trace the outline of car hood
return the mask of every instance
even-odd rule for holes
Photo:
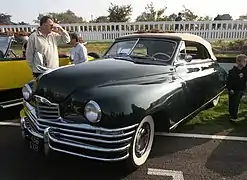
[[[159,65],[139,64],[130,61],[110,59],[100,60],[93,61],[71,66],[59,68],[41,76],[38,80],[38,85],[36,90],[36,94],[45,97],[50,100],[54,102],[60,102],[62,101],[75,91],[82,91],[98,86],[115,85],[119,83],[124,81],[125,84],[132,83],[134,79],[136,84],[139,80],[143,82],[152,80],[155,76],[159,76],[159,77],[172,71],[170,66]]]

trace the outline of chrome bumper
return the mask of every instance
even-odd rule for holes
[[[138,124],[122,128],[116,129],[109,129],[96,127],[86,124],[73,124],[61,122],[56,122],[49,120],[41,119],[37,118],[34,107],[33,107],[28,103],[24,101],[24,109],[25,115],[21,119],[21,124],[22,134],[24,138],[27,138],[30,134],[41,139],[44,144],[44,150],[46,154],[51,150],[91,159],[103,161],[120,161],[125,159],[129,157],[129,148],[135,131]]]

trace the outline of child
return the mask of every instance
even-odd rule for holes
[[[243,54],[241,54],[236,57],[236,66],[235,66],[230,70],[229,71],[227,81],[227,85],[229,101],[229,108],[230,120],[234,122],[236,122],[238,117],[238,110],[241,98],[242,98],[245,88],[246,90],[247,74],[247,68],[244,66],[246,66],[247,56]]]

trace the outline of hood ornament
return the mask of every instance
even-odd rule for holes
[[[37,102],[45,104],[49,106],[52,106],[54,104],[52,103],[48,100],[47,99],[40,96],[37,96],[36,94],[35,98]]]

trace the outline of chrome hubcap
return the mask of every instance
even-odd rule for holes
[[[144,123],[140,129],[139,130],[137,134],[135,148],[135,152],[137,157],[140,157],[145,153],[148,146],[150,137],[151,131],[150,125],[148,123]]]

